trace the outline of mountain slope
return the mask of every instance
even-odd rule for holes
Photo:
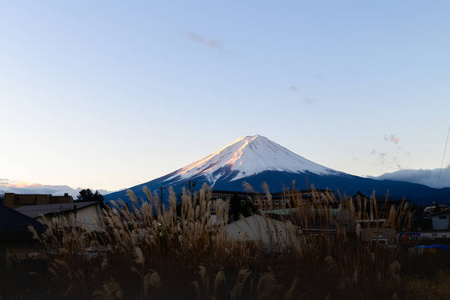
[[[202,159],[174,172],[166,181],[182,181],[193,177],[204,176],[206,180],[209,184],[214,185],[216,181],[222,178],[227,177],[229,181],[233,181],[267,171],[279,171],[293,173],[303,173],[307,171],[315,174],[328,175],[341,173],[310,161],[273,142],[265,137],[259,135],[243,137]]]
[[[205,183],[217,190],[242,191],[244,182],[248,182],[258,191],[262,191],[261,183],[266,182],[272,192],[280,192],[285,187],[291,187],[293,180],[297,189],[308,189],[312,183],[317,189],[328,189],[352,196],[359,190],[364,194],[371,195],[374,190],[378,196],[388,194],[394,198],[400,199],[404,197],[418,203],[436,201],[443,203],[450,200],[450,188],[437,190],[423,185],[396,181],[382,181],[355,176],[334,170],[313,162],[304,158],[260,135],[243,137],[202,159],[164,176],[140,185],[130,188],[137,195],[138,199],[145,198],[142,188],[146,186],[152,191],[171,186],[178,195],[184,186],[187,190],[189,184],[196,183],[195,190]],[[126,190],[105,195],[106,201],[121,199],[127,201]],[[165,191],[163,199],[169,194]]]

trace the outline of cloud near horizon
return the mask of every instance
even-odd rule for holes
[[[380,176],[376,177],[372,176],[367,177],[379,180],[391,180],[402,181],[421,184],[426,185],[433,188],[439,188],[450,187],[450,165],[445,168],[441,169],[420,169],[416,170],[410,169],[404,169],[400,170],[390,173],[386,173]]]
[[[74,189],[69,186],[65,185],[45,185],[36,183],[18,182],[13,182],[7,179],[0,179],[0,194],[3,193],[31,194],[42,194],[63,195],[67,193],[75,199],[79,192],[83,188],[78,188]],[[112,191],[103,190],[99,189],[98,192],[104,196]]]

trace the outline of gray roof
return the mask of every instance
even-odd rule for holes
[[[28,226],[34,227],[37,232],[41,233],[45,230],[44,226],[35,220],[3,205],[0,205],[0,241],[5,240],[20,240],[25,239],[32,240],[32,233],[28,230]]]
[[[75,210],[79,210],[92,205],[100,203],[96,201],[90,201],[88,202],[79,202],[67,203],[55,204],[33,205],[28,205],[17,208],[15,210],[27,216],[32,218],[36,218],[41,215],[56,214],[66,213],[71,212]]]

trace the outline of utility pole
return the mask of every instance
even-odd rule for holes
[[[160,202],[163,203],[163,190],[167,190],[167,188],[162,186],[161,186],[157,188],[161,189],[160,190]]]
[[[444,162],[446,150],[447,148],[448,141],[450,134],[450,126],[449,126],[446,142],[444,150],[444,152],[443,156],[440,170],[438,178],[438,180],[436,188],[439,188],[439,184],[441,175]]]

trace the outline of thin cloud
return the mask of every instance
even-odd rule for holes
[[[385,152],[380,152],[382,153],[378,153],[378,160],[382,166],[384,163],[385,165],[387,153]]]
[[[317,101],[316,100],[316,99],[308,97],[303,97],[303,103],[306,104],[311,104]]]
[[[389,168],[392,170],[398,170],[407,169],[408,167],[403,164],[402,159],[405,156],[410,156],[410,152],[404,150],[398,146],[390,150],[386,151],[381,151],[374,149],[369,153],[372,158],[374,163],[378,165],[383,166],[383,168]]]
[[[191,40],[200,44],[213,48],[219,49],[223,49],[222,45],[217,41],[217,40],[201,36],[201,35],[194,33],[190,31],[185,31],[186,36]]]
[[[399,143],[400,139],[401,138],[396,137],[395,135],[391,134],[389,137],[385,136],[385,141],[387,141],[392,142],[397,145]]]

